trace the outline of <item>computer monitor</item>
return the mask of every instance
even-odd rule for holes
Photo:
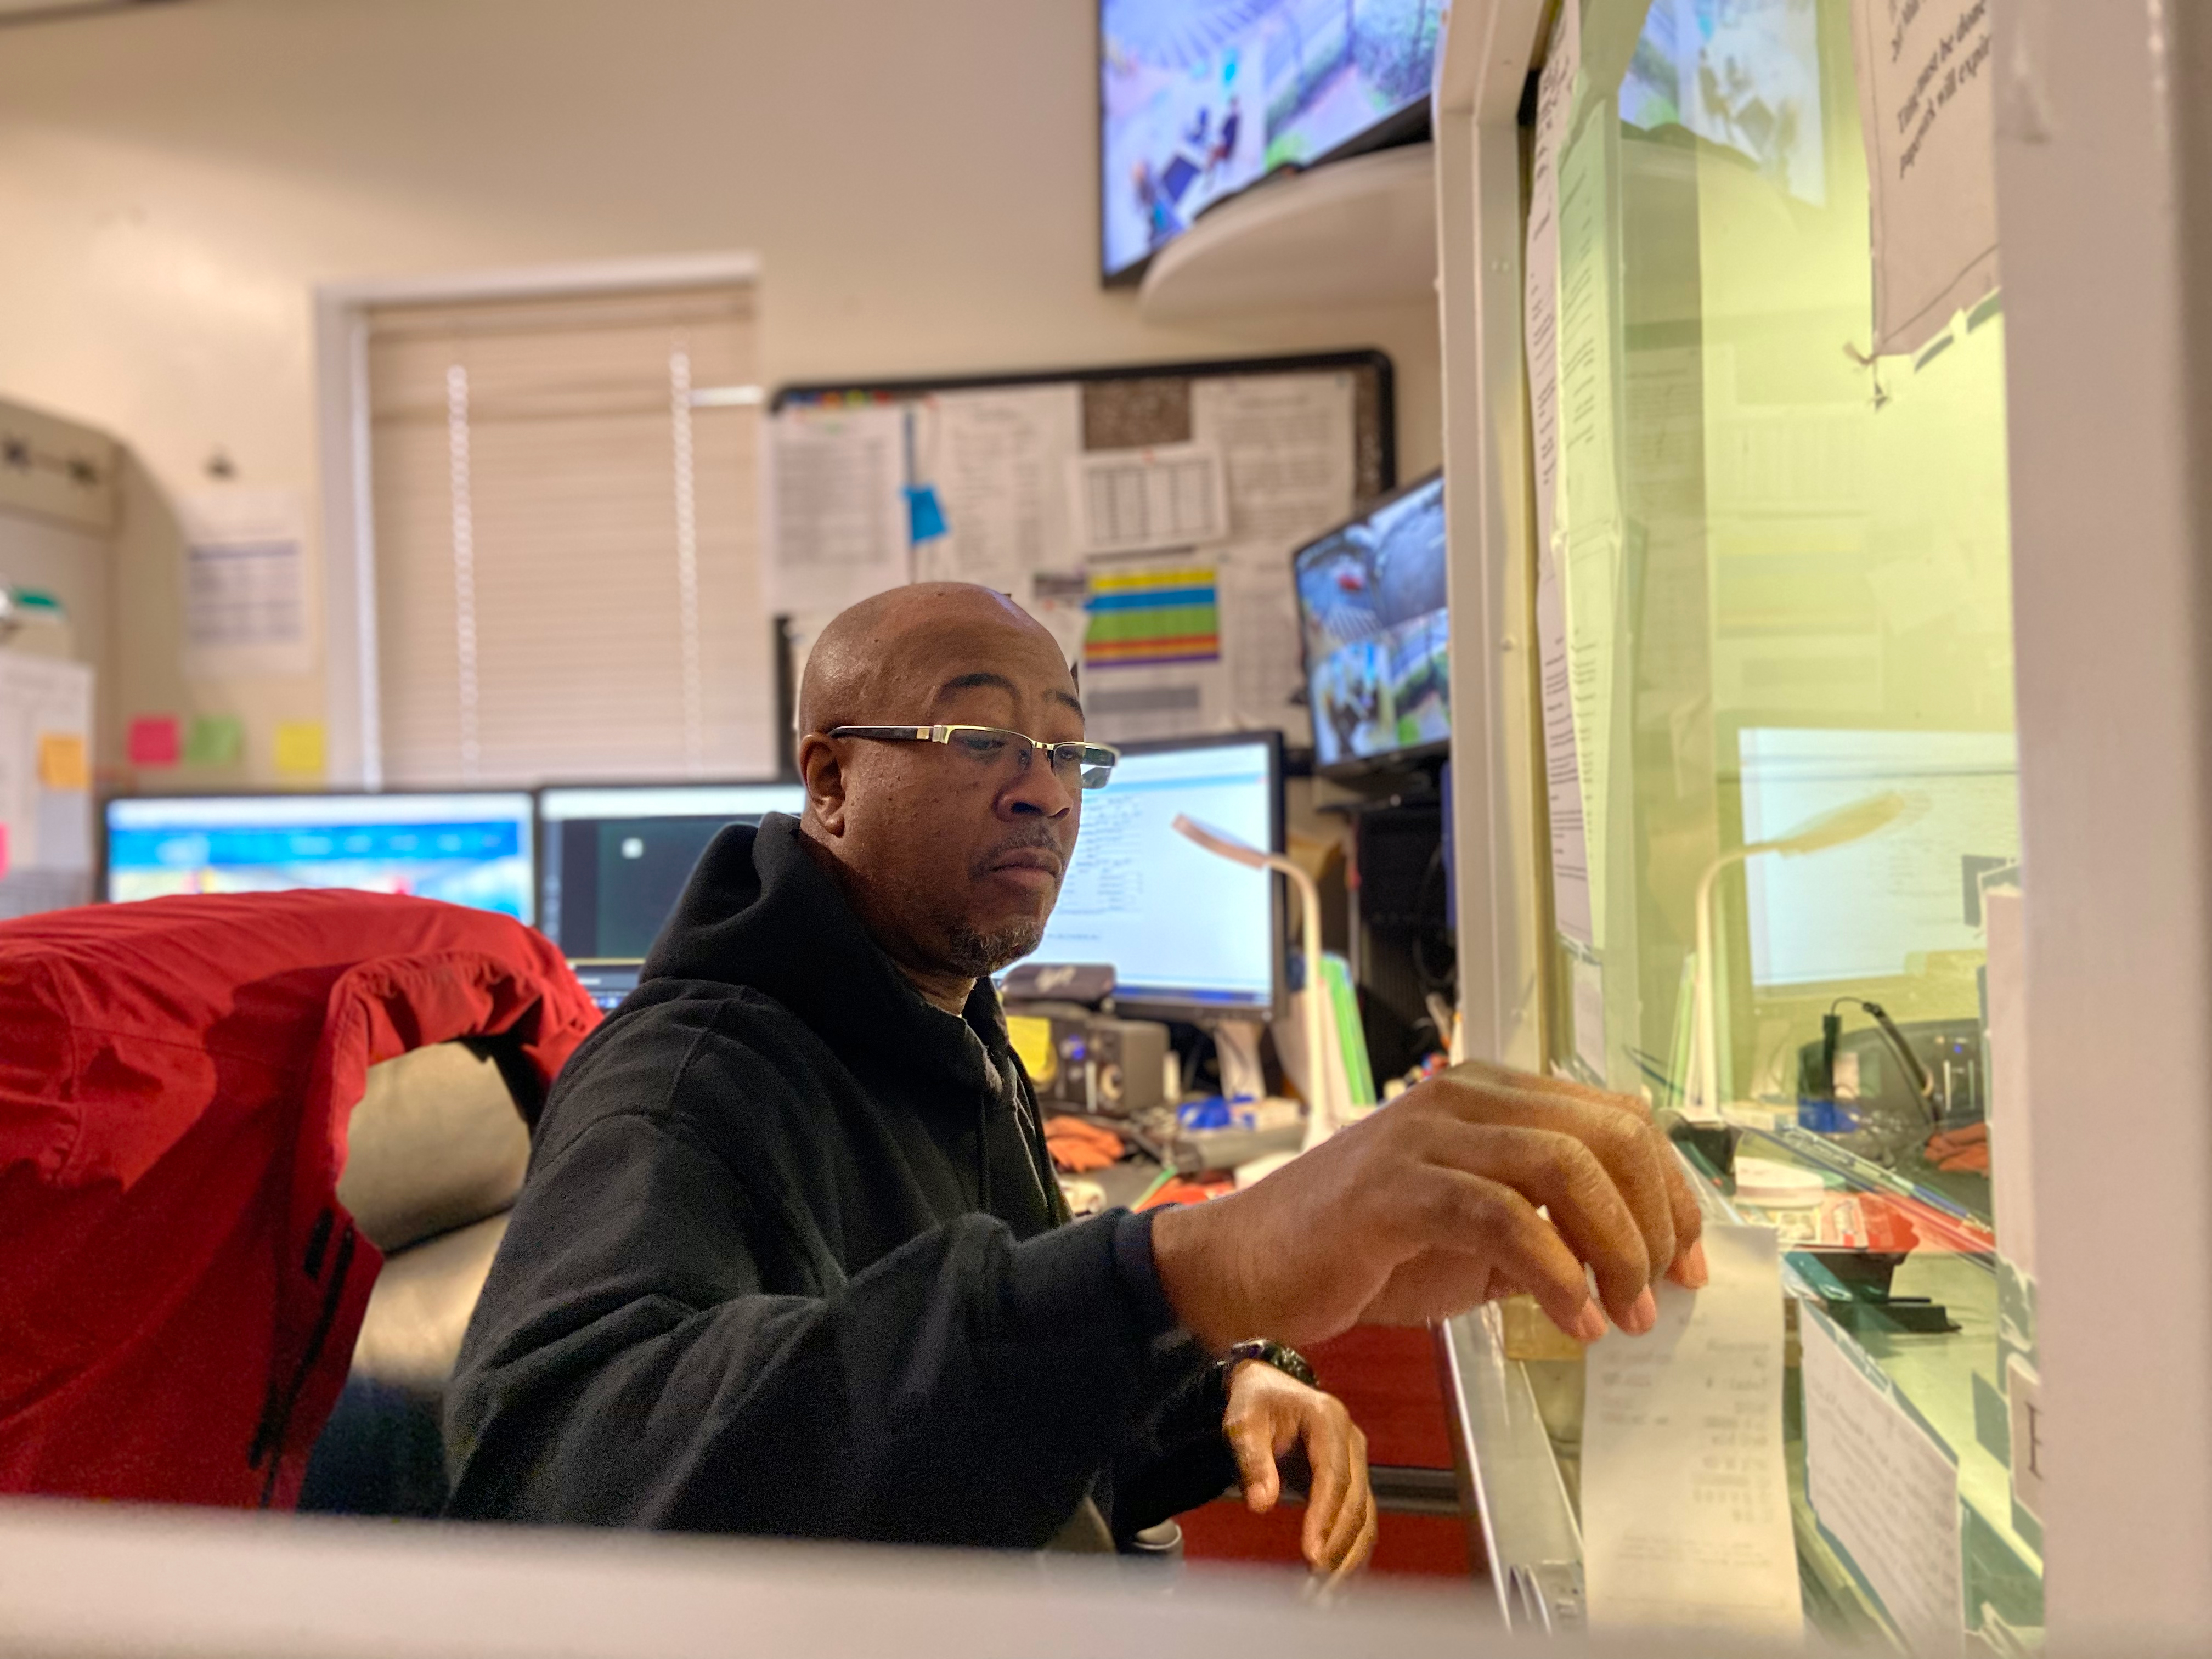
[[[1905,798],[1908,810],[1899,822],[1862,840],[1803,856],[1761,855],[1747,860],[1745,871],[1752,982],[1760,989],[1855,984],[1901,976],[1912,954],[1978,949],[1982,941],[1971,914],[1979,909],[1970,872],[2020,856],[2016,745],[2011,732],[1745,726],[1737,732],[1744,844],[1781,838],[1812,819],[1870,796],[1894,791]]]
[[[1446,548],[1443,477],[1438,471],[1408,484],[1352,520],[1301,548],[1292,556],[1317,768],[1335,777],[1439,756],[1449,750],[1449,725]]]
[[[106,894],[112,902],[172,895],[336,888],[415,895],[533,921],[533,806],[529,793],[516,791],[452,793],[306,794],[113,799],[106,806]]]
[[[1182,1019],[1268,1018],[1277,1004],[1279,959],[1276,880],[1272,874],[1240,866],[1194,844],[1171,828],[1181,813],[1255,847],[1280,852],[1283,832],[1281,737],[1267,732],[1128,744],[1106,787],[1084,796],[1081,835],[1043,939],[1029,960],[1041,963],[1109,963],[1116,972],[1115,1005],[1124,1012]]]
[[[1099,0],[1099,71],[1102,267],[1107,282],[1133,281],[1153,253],[1188,228],[1202,211],[1280,168],[1300,168],[1418,135],[1425,130],[1443,0]]]
[[[800,813],[805,803],[804,787],[795,782],[548,787],[539,792],[541,927],[572,962],[635,963],[647,955],[706,847],[720,830],[733,823],[757,823],[767,812]]]

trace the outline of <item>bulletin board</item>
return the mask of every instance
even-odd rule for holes
[[[1310,747],[1291,553],[1396,485],[1393,367],[1385,353],[1366,350],[988,375],[798,384],[780,388],[769,404],[764,591],[788,647],[781,730],[788,732],[792,684],[813,631],[846,603],[904,580],[974,580],[1009,592],[1054,631],[1079,674],[1092,736],[1111,742],[1240,730],[1280,729],[1292,749]]]

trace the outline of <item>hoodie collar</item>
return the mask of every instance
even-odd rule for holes
[[[757,826],[729,825],[712,841],[647,957],[641,978],[707,981],[752,988],[787,1007],[840,1055],[894,1065],[902,1077],[921,1073],[969,1093],[993,1088],[989,1056],[1005,1054],[1007,1030],[995,989],[988,977],[979,978],[960,1019],[928,1003],[867,932],[837,884],[802,845],[798,821],[784,814],[768,814]]]

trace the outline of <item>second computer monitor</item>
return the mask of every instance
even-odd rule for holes
[[[1129,745],[1105,788],[1085,794],[1079,841],[1043,939],[1029,960],[1041,963],[1109,963],[1115,969],[1117,1005],[1124,1011],[1188,1019],[1270,1017],[1279,992],[1279,928],[1273,876],[1231,862],[1186,839],[1171,826],[1179,813],[1255,848],[1279,852],[1282,846],[1281,744],[1279,734],[1243,734]]]
[[[769,811],[798,814],[804,806],[804,788],[796,783],[555,787],[540,792],[541,927],[570,960],[635,961],[646,956],[708,844],[720,830],[732,823],[757,823]]]

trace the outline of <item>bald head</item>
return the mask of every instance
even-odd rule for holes
[[[937,691],[947,679],[999,673],[1006,657],[1030,663],[1042,652],[1060,666],[1060,699],[1080,717],[1080,702],[1052,635],[1005,594],[976,584],[932,581],[889,589],[847,608],[824,627],[810,652],[799,694],[798,728],[801,736],[851,724],[915,723],[922,718],[912,701],[917,690]]]
[[[808,794],[802,830],[876,940],[931,1000],[957,1012],[975,980],[1035,949],[1077,839],[1080,787],[1023,744],[999,740],[991,750],[910,739],[915,728],[949,725],[996,728],[1053,744],[1086,735],[1074,680],[1054,636],[1005,595],[973,584],[928,583],[886,591],[841,612],[816,639],[800,686],[799,762]],[[903,729],[866,738],[829,734],[853,726]]]

